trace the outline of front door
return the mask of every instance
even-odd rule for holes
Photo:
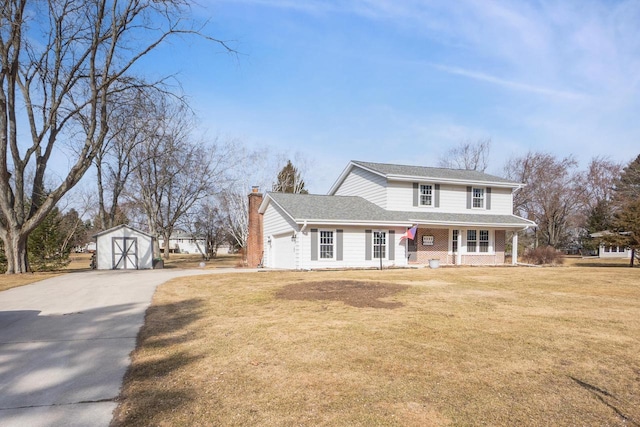
[[[417,262],[417,249],[418,251],[417,242],[417,232],[414,239],[407,239],[408,262]]]
[[[127,237],[112,237],[112,269],[138,269],[137,242],[137,238]]]

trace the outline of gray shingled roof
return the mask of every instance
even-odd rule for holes
[[[418,166],[401,165],[377,163],[358,161],[351,161],[355,164],[377,172],[386,176],[392,175],[421,178],[453,180],[463,180],[473,182],[486,182],[512,184],[516,187],[519,183],[503,178],[477,171],[470,170],[441,168]]]
[[[374,221],[387,222],[406,221],[396,212],[388,211],[358,196],[337,196],[283,193],[268,193],[268,195],[292,217],[297,221],[310,220],[351,221]]]
[[[404,212],[408,217],[410,221],[417,222],[444,223],[453,224],[490,224],[498,226],[502,225],[521,226],[533,225],[532,222],[515,215],[474,214],[460,213],[430,212]]]
[[[338,196],[279,193],[268,193],[269,196],[297,222],[302,222],[306,220],[312,222],[330,221],[359,222],[375,222],[384,223],[395,222],[402,226],[408,223],[428,223],[439,224],[443,223],[460,224],[488,224],[498,226],[523,226],[532,225],[532,223],[514,215],[498,215],[469,213],[422,212],[406,211],[388,211],[358,196]]]

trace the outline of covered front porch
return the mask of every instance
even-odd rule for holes
[[[408,262],[415,265],[428,265],[431,260],[438,260],[440,265],[504,265],[507,242],[507,231],[516,231],[503,228],[496,228],[465,226],[447,227],[419,224],[414,239],[406,239]],[[511,238],[512,253],[511,264],[517,264],[518,234],[514,232]]]

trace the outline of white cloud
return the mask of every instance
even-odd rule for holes
[[[580,93],[553,89],[521,83],[505,79],[479,72],[438,64],[432,64],[433,67],[448,73],[462,76],[499,85],[504,87],[521,91],[530,92],[562,99],[575,100],[585,100],[589,97]]]

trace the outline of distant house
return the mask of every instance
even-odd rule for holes
[[[620,246],[616,246],[608,244],[603,241],[601,241],[598,248],[598,252],[597,256],[600,258],[631,258],[632,252],[630,248]],[[602,238],[612,234],[611,232],[607,231],[603,231],[590,234],[591,238]]]
[[[499,265],[505,262],[506,233],[532,227],[536,224],[513,214],[513,192],[523,184],[476,171],[351,161],[326,195],[267,193],[264,197],[255,191],[249,197],[249,232],[247,260],[249,264],[275,268],[302,269],[402,266],[430,263],[433,259],[444,265]],[[513,263],[517,262],[517,233],[513,234]],[[414,239],[406,237],[415,230]]]
[[[195,254],[200,254],[206,252],[206,238],[199,236],[195,236],[191,233],[179,230],[175,230],[169,238],[168,247],[170,253]],[[164,240],[161,236],[158,240],[161,251],[164,251],[165,244]]]
[[[153,268],[153,237],[150,235],[127,225],[120,225],[115,227],[101,232],[93,236],[96,240],[96,268],[101,270],[108,269],[149,269]]]

